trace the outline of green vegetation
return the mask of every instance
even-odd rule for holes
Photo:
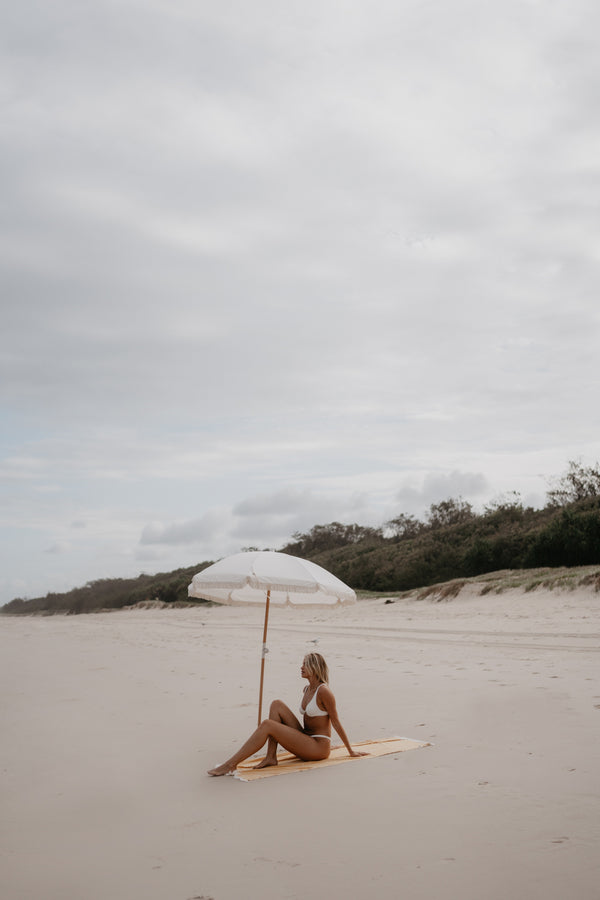
[[[316,548],[310,555],[311,559],[329,570],[356,589],[375,591],[403,591],[460,578],[466,578],[500,570],[536,568],[542,566],[582,566],[600,563],[600,496],[576,502],[564,508],[548,507],[541,510],[527,509],[513,505],[489,509],[480,515],[473,513],[467,519],[462,512],[460,521],[442,525],[431,519],[425,523],[414,534],[371,537],[364,541],[337,547]],[[298,541],[283,548],[285,552],[300,555]]]
[[[563,585],[569,586],[569,569],[600,564],[600,466],[585,468],[580,463],[570,461],[567,473],[557,480],[548,493],[548,503],[544,509],[525,508],[515,492],[484,507],[483,513],[476,513],[463,498],[450,498],[431,506],[424,521],[402,513],[379,528],[340,524],[316,525],[306,534],[297,533],[281,551],[315,561],[361,592],[403,592],[451,582],[447,595],[458,589],[456,580],[472,580],[493,572],[506,571],[523,570],[538,570],[535,576],[523,574],[522,583],[534,587],[560,568]],[[193,575],[211,563],[206,562],[173,572],[130,579],[103,579],[64,594],[52,594],[32,600],[15,599],[0,610],[5,614],[69,612],[77,613],[119,608],[145,602],[188,603],[187,587]],[[590,578],[598,588],[597,572],[581,575]]]
[[[187,590],[193,575],[207,567],[212,562],[203,562],[197,565],[151,576],[143,574],[133,579],[101,579],[64,593],[50,593],[43,597],[25,600],[18,598],[5,605],[0,612],[13,615],[26,614],[50,614],[61,613],[76,614],[118,609],[133,606],[139,603],[151,604],[193,605],[206,603],[200,600],[189,600]]]
[[[488,504],[480,515],[463,498],[450,498],[431,506],[424,521],[402,514],[386,523],[382,529],[365,529],[333,523],[329,526],[315,526],[307,535],[295,534],[293,542],[283,548],[284,552],[307,556],[358,590],[398,592],[501,570],[528,569],[539,567],[582,566],[600,563],[600,466],[584,468],[580,463],[571,461],[566,474],[557,480],[548,492],[548,505],[542,509],[525,508],[518,494],[514,493]]]

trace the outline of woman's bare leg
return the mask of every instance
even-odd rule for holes
[[[286,749],[302,759],[313,761],[328,758],[330,750],[330,743],[313,737],[283,723],[267,719],[262,722],[236,754],[224,763],[208,771],[208,775],[219,776],[233,772],[238,764],[258,751],[268,739],[272,738]]]
[[[276,700],[271,703],[269,714],[269,719],[273,721],[280,722],[298,730],[302,732],[302,727],[298,719],[288,706],[280,700]],[[266,754],[263,760],[254,767],[257,769],[277,765],[277,740],[273,737],[269,735]]]

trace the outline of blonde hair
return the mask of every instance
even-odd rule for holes
[[[321,654],[312,652],[306,655],[304,659],[304,667],[322,683],[328,683],[329,679],[329,673],[327,663]]]

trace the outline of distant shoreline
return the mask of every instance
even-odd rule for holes
[[[394,603],[400,600],[447,602],[467,593],[472,597],[503,594],[509,591],[520,590],[526,595],[541,588],[552,591],[566,591],[583,590],[600,594],[600,565],[586,566],[504,570],[467,578],[459,578],[402,592],[382,592],[357,591],[358,601],[381,600],[387,603]],[[4,607],[0,609],[0,615],[19,617],[27,616],[84,615],[123,611],[196,608],[203,609],[221,604],[199,599],[169,601],[154,599],[121,606],[80,609],[8,609]]]

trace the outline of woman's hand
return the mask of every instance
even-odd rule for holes
[[[349,750],[349,755],[352,757],[362,757],[369,756],[367,752],[356,751],[351,748]]]

